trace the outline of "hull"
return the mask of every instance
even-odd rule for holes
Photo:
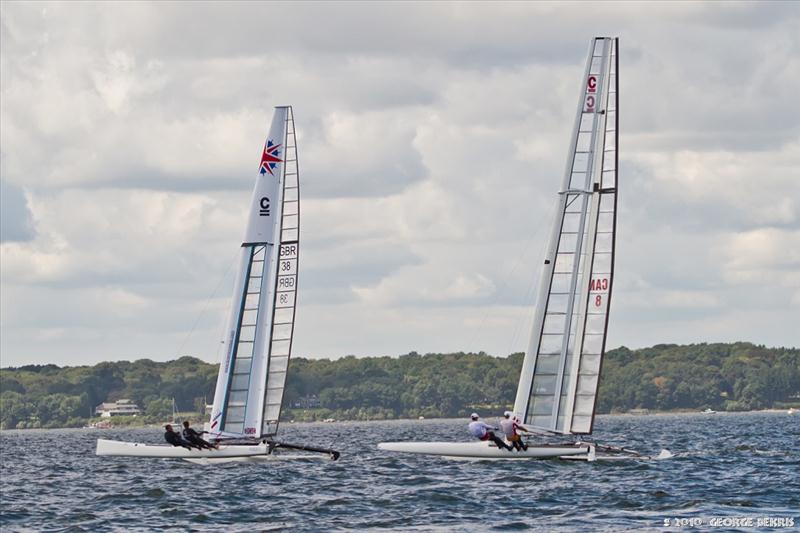
[[[483,441],[463,443],[449,442],[398,442],[380,443],[377,448],[387,451],[430,455],[454,458],[477,459],[499,459],[508,460],[556,458],[556,457],[585,455],[589,454],[590,446],[586,444],[543,445],[529,446],[526,451],[509,451],[498,448],[492,444]]]
[[[198,457],[200,458],[186,457],[182,459],[186,461],[195,464],[206,465],[233,462],[248,463],[261,463],[277,461],[300,461],[321,460],[326,461],[331,459],[329,457],[318,455],[292,454],[288,454],[276,452],[271,454],[265,455],[226,457]]]
[[[97,456],[113,456],[158,458],[205,459],[210,460],[246,458],[269,455],[269,448],[267,444],[222,446],[217,450],[199,450],[195,449],[189,450],[185,448],[166,445],[149,445],[141,443],[114,441],[98,438],[96,452]]]

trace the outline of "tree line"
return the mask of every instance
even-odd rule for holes
[[[397,357],[344,357],[336,360],[292,358],[284,401],[284,418],[303,420],[326,419],[372,419],[463,416],[476,409],[492,415],[513,405],[523,354],[517,353],[501,358],[483,353],[420,354],[413,352]],[[748,410],[800,404],[800,348],[769,348],[742,342],[682,345],[665,344],[637,350],[622,347],[609,351],[604,359],[597,412],[623,412],[635,409],[665,410],[684,409]],[[131,362],[105,362],[93,366],[61,367],[54,365],[34,365],[0,369],[0,425],[3,429],[34,427],[71,427],[85,424],[98,404],[128,397],[143,408],[142,422],[156,423],[167,419],[171,412],[173,398],[181,410],[202,413],[205,403],[212,400],[219,366],[189,356],[162,363],[144,359]]]

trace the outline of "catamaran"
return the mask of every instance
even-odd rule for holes
[[[293,111],[290,106],[276,108],[264,149],[250,204],[249,218],[240,250],[239,264],[224,343],[223,359],[220,366],[210,421],[206,426],[210,441],[218,443],[219,449],[203,450],[98,439],[96,455],[180,458],[196,462],[214,462],[298,457],[274,452],[284,449],[318,452],[336,460],[340,453],[331,449],[285,443],[276,440],[294,331],[299,251],[299,172]]]
[[[525,354],[513,411],[515,417],[536,433],[578,437],[571,442],[530,445],[526,451],[507,451],[488,441],[464,443],[452,442],[396,442],[379,444],[379,448],[388,451],[428,454],[461,458],[494,459],[521,459],[554,457],[595,459],[598,451],[621,451],[580,440],[580,436],[592,433],[600,372],[605,346],[613,279],[618,181],[618,38],[598,37],[592,39],[583,77],[567,163],[557,202],[557,210],[543,264],[530,342]]]

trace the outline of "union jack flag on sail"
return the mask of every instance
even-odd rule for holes
[[[268,172],[273,175],[273,169],[275,169],[278,163],[283,162],[283,160],[279,158],[281,144],[274,144],[272,140],[268,140],[263,151],[260,168],[260,173],[264,174]]]

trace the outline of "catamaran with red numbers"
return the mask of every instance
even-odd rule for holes
[[[378,444],[382,450],[472,459],[497,459],[564,458],[595,459],[600,451],[622,453],[627,451],[580,440],[580,436],[592,433],[600,372],[605,346],[613,281],[618,181],[618,38],[598,37],[592,39],[583,77],[565,173],[557,198],[557,210],[542,269],[531,338],[524,359],[514,406],[514,416],[535,433],[551,436],[567,435],[579,437],[569,442],[530,443],[526,451],[507,451],[488,441],[463,443],[453,442],[396,442]]]
[[[251,201],[248,222],[242,244],[231,309],[224,341],[224,350],[217,381],[211,418],[206,427],[211,441],[219,445],[219,449],[203,450],[98,439],[96,455],[177,458],[198,462],[214,462],[309,457],[297,454],[289,456],[281,451],[296,450],[320,453],[335,460],[340,454],[330,449],[286,443],[276,440],[294,331],[299,252],[299,172],[293,110],[287,106],[276,108],[262,156]]]

